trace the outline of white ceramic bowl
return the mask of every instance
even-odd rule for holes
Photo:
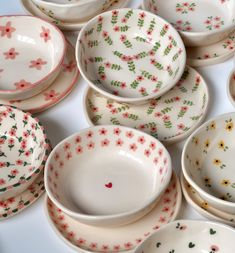
[[[138,104],[147,102],[148,99],[161,96],[174,86],[182,76],[185,67],[186,55],[184,45],[178,33],[171,25],[161,18],[151,13],[140,10],[127,8],[106,12],[90,20],[84,27],[79,34],[76,47],[77,64],[83,77],[88,83],[93,88],[107,97],[117,101],[122,102]]]
[[[92,0],[80,1],[69,3],[59,3],[51,2],[43,0],[32,0],[35,5],[45,13],[49,16],[59,20],[59,21],[70,22],[79,22],[86,21],[105,10],[111,5],[114,0]]]
[[[61,31],[53,25],[39,18],[28,16],[0,16],[0,40],[2,56],[0,58],[0,98],[16,100],[29,98],[39,93],[50,85],[58,75],[61,69],[62,63],[66,50],[66,45],[64,37]]]
[[[189,220],[179,220],[170,223],[166,225],[157,231],[140,244],[135,250],[134,253],[176,253],[180,252],[185,253],[197,252],[214,253],[222,253],[235,252],[235,246],[234,242],[235,236],[235,230],[229,226],[214,222],[209,221]]]
[[[225,212],[235,214],[235,177],[233,160],[235,148],[234,142],[235,134],[235,113],[228,113],[212,119],[204,124],[191,135],[185,144],[182,155],[182,168],[184,176],[189,183],[200,195],[200,196],[212,206]]]
[[[161,0],[143,0],[143,9],[147,10],[156,14],[162,17],[168,21],[175,26],[182,36],[186,46],[203,46],[212,44],[217,42],[227,37],[235,28],[235,1],[233,0],[228,1],[222,0],[205,0],[183,1],[173,0],[169,1]]]
[[[45,179],[45,185],[49,198],[65,213],[83,223],[91,225],[106,226],[115,226],[133,222],[150,211],[155,205],[169,183],[172,174],[171,161],[169,154],[163,145],[156,139],[148,135],[137,130],[120,126],[97,126],[83,130],[78,133],[71,136],[64,140],[55,147],[48,159],[46,164]]]
[[[31,185],[35,178],[37,177],[44,166],[40,166],[45,164],[45,157],[49,154],[50,147],[43,128],[37,118],[34,118],[29,114],[10,106],[0,105],[0,179],[0,200],[4,200],[19,194]]]

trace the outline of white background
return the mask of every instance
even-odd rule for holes
[[[76,251],[71,249],[59,239],[50,226],[44,213],[43,204],[44,197],[41,197],[37,202],[22,212],[11,218],[0,222],[0,253],[64,253],[71,253]],[[54,146],[63,139],[75,132],[88,126],[84,116],[83,110],[82,99],[86,84],[81,78],[70,95],[56,106],[38,115],[46,130],[49,138]],[[228,99],[226,92],[226,85],[228,76],[233,67],[233,61],[230,60],[222,64],[218,64],[213,66],[200,68],[197,69],[208,83],[211,101],[209,109],[206,120],[207,119],[226,112],[235,111]],[[18,0],[0,0],[0,15],[13,14],[23,14],[25,13]],[[181,171],[180,160],[183,143],[178,143],[168,148],[173,159],[173,168],[179,172]],[[203,219],[203,217],[198,214],[185,203],[183,203],[180,218]],[[138,7],[142,0],[132,0],[129,7]]]

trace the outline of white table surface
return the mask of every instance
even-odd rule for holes
[[[43,204],[44,197],[41,197],[38,201],[24,211],[9,219],[0,222],[0,253],[71,253],[75,252],[59,239],[50,226],[44,213]],[[82,99],[86,83],[80,78],[76,87],[68,97],[54,107],[38,115],[46,130],[49,138],[54,146],[63,139],[79,130],[88,126],[83,113]],[[231,59],[224,63],[206,67],[198,68],[198,70],[208,83],[211,101],[206,120],[222,113],[235,111],[228,99],[226,92],[226,85],[228,76],[233,67],[233,62]],[[15,14],[23,14],[25,13],[18,0],[0,0],[0,15]],[[180,160],[183,142],[170,146],[168,149],[171,154],[174,168],[179,174],[181,167]],[[205,219],[197,213],[184,202],[183,203],[180,218],[195,219]],[[132,0],[129,7],[138,7],[142,0]],[[76,34],[72,34],[72,41],[75,42]]]

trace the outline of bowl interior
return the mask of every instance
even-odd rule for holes
[[[90,84],[102,91],[126,98],[138,98],[161,93],[176,83],[180,77],[180,75],[184,69],[185,58],[184,47],[182,41],[173,27],[160,18],[149,13],[139,10],[124,9],[107,12],[91,20],[81,33],[77,53],[78,63],[83,74]]]
[[[0,90],[4,91],[7,90],[20,90],[31,86],[47,77],[58,65],[62,59],[65,47],[63,38],[60,32],[50,24],[40,19],[28,16],[8,16],[0,18],[0,39],[2,55],[0,58]]]
[[[168,181],[169,181],[170,167],[169,155],[162,145],[151,137],[134,130],[109,126],[111,127],[96,127],[88,129],[60,144],[51,156],[48,167],[47,176],[49,190],[55,199],[64,206],[74,212],[90,215],[110,215],[132,211],[142,207],[157,198],[165,188]]]
[[[0,106],[0,158],[1,156],[0,165],[0,188],[4,188],[19,182],[25,180],[35,172],[40,166],[44,158],[45,152],[45,139],[43,131],[41,127],[37,121],[28,114],[13,108],[5,106]]]
[[[234,170],[233,157],[235,150],[234,137],[235,139],[235,131],[234,126],[235,114],[228,114],[222,116],[215,120],[210,121],[192,136],[185,148],[184,165],[187,173],[198,186],[206,192],[220,199],[226,200],[231,202],[235,202],[235,175]]]
[[[235,250],[235,246],[232,242],[235,234],[235,231],[231,228],[218,223],[209,222],[203,221],[195,221],[184,220],[170,223],[158,231],[146,240],[143,245],[139,246],[135,253],[155,253],[153,252],[163,253],[167,252],[171,253],[182,252],[186,253],[191,252],[206,252],[210,253],[223,252],[232,252]]]
[[[206,0],[207,1],[202,0],[184,1],[174,0],[170,1],[158,0],[145,0],[145,8],[169,21],[170,23],[174,25],[176,29],[180,31],[193,32],[207,32],[215,30],[219,30],[225,27],[234,23],[234,15],[235,1],[228,1],[220,0],[222,1]]]

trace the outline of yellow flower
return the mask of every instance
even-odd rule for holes
[[[207,209],[208,207],[209,206],[207,202],[203,202],[202,201],[201,206],[203,209]]]
[[[226,124],[226,130],[228,131],[232,131],[234,126],[233,122],[230,122]]]
[[[221,185],[225,186],[229,186],[230,185],[230,181],[229,180],[225,180],[225,179],[221,181]]]
[[[222,149],[226,148],[225,147],[224,141],[221,140],[218,144],[218,147]]]
[[[213,121],[212,121],[209,127],[210,129],[211,130],[216,129],[216,123]]]
[[[217,159],[214,159],[213,163],[216,165],[220,165],[221,164],[221,160]]]
[[[210,144],[210,140],[208,139],[207,139],[204,144],[205,146],[205,148],[209,148]]]

